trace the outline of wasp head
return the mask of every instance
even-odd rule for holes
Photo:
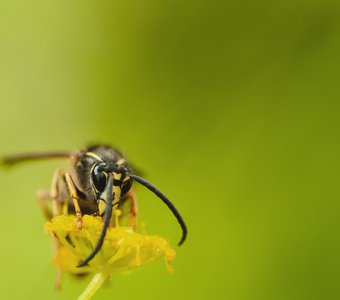
[[[108,188],[109,176],[113,177],[113,183],[115,195],[115,199],[112,199],[114,205],[118,203],[120,197],[125,195],[130,189],[132,185],[132,180],[129,175],[131,173],[131,169],[123,156],[119,151],[108,146],[101,146],[91,146],[78,153],[74,160],[75,174],[75,179],[81,192],[85,194],[84,198],[93,203],[97,203],[99,216],[104,214],[106,202],[111,200],[105,198],[107,193],[106,192]]]

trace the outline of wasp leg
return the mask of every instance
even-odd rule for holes
[[[40,207],[42,213],[46,221],[50,220],[52,217],[53,216],[51,210],[48,206],[46,202],[48,201],[46,200],[51,200],[51,197],[49,192],[45,190],[39,190],[37,193],[38,203]]]
[[[50,192],[49,192],[45,190],[39,190],[37,193],[38,202],[41,209],[43,215],[47,221],[51,219],[51,218],[55,216],[60,215],[60,204],[58,203],[59,189],[59,184],[60,180],[63,175],[64,171],[60,168],[59,168],[54,172],[51,185]],[[48,205],[47,206],[47,201],[51,201],[52,203],[52,212]]]
[[[82,229],[82,214],[78,201],[78,196],[77,191],[71,176],[70,173],[66,172],[64,176],[65,176],[65,178],[69,192],[72,198],[76,214],[77,228],[78,229]]]
[[[48,200],[53,201],[54,201],[51,196],[50,192],[44,190],[40,190],[39,192],[38,190],[38,202],[39,204],[46,221],[50,220],[53,216],[55,216],[57,212],[52,213],[48,206],[46,204]],[[60,248],[60,244],[54,233],[51,233],[50,236],[51,237],[52,255],[54,260],[57,258],[59,249]],[[60,267],[55,266],[55,272],[56,272],[54,285],[55,289],[59,290],[61,288],[62,274]],[[51,207],[55,207],[57,206],[53,206]]]
[[[60,183],[61,179],[65,176],[65,171],[61,168],[57,168],[53,175],[50,193],[51,198],[52,202],[52,206],[53,216],[56,216],[61,214],[61,205],[59,201],[60,191]],[[67,203],[67,199],[62,201],[66,201]]]
[[[128,226],[132,227],[135,230],[137,226],[137,218],[138,212],[137,199],[136,194],[134,189],[132,189],[123,197],[121,206],[119,208],[122,212],[120,219],[120,224],[124,226],[124,223]]]
[[[137,202],[137,198],[136,193],[134,189],[131,189],[128,194],[128,196],[131,200],[131,204],[129,216],[130,226],[136,229],[137,225],[138,207]]]
[[[60,204],[58,203],[58,199],[60,187],[59,184],[61,179],[64,174],[64,170],[58,167],[54,173],[52,180],[50,192],[44,191],[38,191],[38,201],[40,205],[43,214],[47,221],[51,219],[51,218],[55,216],[60,215]],[[55,260],[57,256],[60,248],[60,244],[54,233],[51,234],[52,254]],[[56,266],[56,272],[55,283],[54,285],[56,289],[60,289],[61,285],[62,277],[62,272],[60,268]],[[52,213],[46,203],[49,199],[52,203]]]
[[[58,255],[60,247],[61,247],[60,243],[54,233],[51,233],[51,237],[52,251],[54,259],[56,259]],[[60,267],[56,266],[55,267],[55,274],[54,287],[56,290],[60,290],[61,289],[62,275],[62,271]]]

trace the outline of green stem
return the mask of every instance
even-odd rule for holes
[[[103,273],[97,273],[93,278],[81,295],[78,298],[78,300],[89,300],[102,285],[106,280],[108,277],[109,276]]]

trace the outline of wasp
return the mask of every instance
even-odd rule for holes
[[[3,164],[6,166],[12,166],[22,162],[49,159],[61,158],[70,160],[70,170],[66,171],[60,167],[54,172],[50,192],[40,193],[39,199],[44,213],[47,219],[59,215],[64,211],[75,214],[78,229],[82,230],[82,219],[84,214],[95,215],[101,216],[103,220],[103,226],[100,235],[96,244],[89,256],[78,264],[77,267],[82,267],[88,264],[96,255],[100,250],[103,244],[111,219],[114,209],[120,209],[124,212],[124,208],[129,207],[131,218],[131,227],[136,227],[137,223],[137,201],[133,186],[135,181],[145,187],[163,201],[176,218],[182,230],[182,236],[178,244],[179,246],[185,241],[187,234],[187,228],[183,219],[174,205],[159,189],[143,178],[133,173],[131,166],[120,151],[109,146],[105,145],[92,145],[76,152],[60,152],[30,153],[8,156],[3,158]],[[47,209],[46,200],[51,201],[52,205],[52,213]]]

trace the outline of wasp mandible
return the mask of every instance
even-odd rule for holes
[[[182,229],[182,236],[178,244],[179,246],[185,241],[187,234],[187,228],[183,219],[175,207],[166,196],[153,185],[141,177],[134,174],[131,167],[120,151],[109,146],[103,145],[93,145],[76,152],[63,152],[29,153],[4,157],[3,162],[5,166],[12,166],[25,161],[32,161],[42,159],[47,159],[60,158],[69,159],[71,163],[70,171],[66,171],[60,168],[55,171],[53,178],[50,192],[39,197],[52,201],[52,216],[56,216],[61,214],[63,209],[76,214],[77,229],[82,230],[82,218],[84,214],[95,215],[100,215],[103,219],[103,227],[96,245],[88,257],[78,264],[77,267],[81,267],[87,265],[90,260],[93,259],[100,250],[103,244],[107,230],[109,226],[114,209],[119,209],[124,205],[129,205],[133,222],[132,226],[136,227],[137,207],[136,197],[132,187],[134,181],[138,182],[160,198],[172,212],[176,218]],[[41,204],[47,218],[51,217],[44,200]]]

